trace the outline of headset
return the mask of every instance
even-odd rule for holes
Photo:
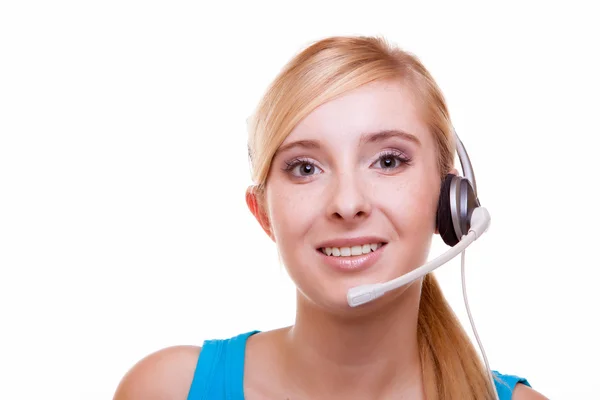
[[[454,130],[453,130],[456,141],[457,150],[464,176],[447,174],[441,184],[435,223],[443,241],[452,248],[433,260],[418,268],[393,280],[382,283],[366,284],[351,288],[347,294],[347,301],[352,308],[372,301],[389,291],[399,288],[420,278],[447,262],[462,252],[489,228],[491,218],[487,209],[481,206],[477,194],[475,175],[467,152],[462,142]]]
[[[468,154],[465,147],[453,128],[454,135],[456,142],[456,149],[461,165],[463,176],[448,173],[442,182],[435,220],[436,227],[443,241],[452,248],[431,261],[416,269],[399,277],[387,282],[361,285],[350,289],[347,293],[348,304],[353,308],[375,300],[390,291],[399,288],[424,276],[452,259],[462,252],[462,273],[463,295],[470,322],[481,351],[492,387],[495,388],[494,379],[482,344],[477,333],[470,311],[466,294],[464,274],[464,250],[488,230],[491,218],[487,209],[482,207],[478,198],[475,176]],[[499,398],[495,390],[495,399]]]
[[[464,235],[468,234],[471,224],[471,217],[475,208],[481,207],[477,194],[476,182],[474,172],[467,152],[462,142],[455,132],[457,151],[463,172],[464,177],[459,176],[452,174],[447,174],[442,184],[436,217],[436,225],[444,242],[450,246],[455,246]]]

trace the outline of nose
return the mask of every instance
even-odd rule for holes
[[[367,193],[369,189],[366,186],[357,175],[347,173],[341,175],[334,184],[332,182],[329,203],[327,209],[327,213],[329,217],[335,220],[355,221],[363,219],[370,215],[372,206]]]

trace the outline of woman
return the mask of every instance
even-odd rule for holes
[[[292,59],[269,88],[258,107],[250,125],[249,150],[255,184],[248,189],[245,201],[267,235],[275,242],[288,272],[297,287],[297,315],[293,326],[267,332],[247,332],[226,340],[205,341],[203,348],[174,346],[150,355],[133,367],[118,387],[115,399],[396,399],[494,399],[498,390],[499,399],[544,399],[524,378],[496,373],[493,385],[479,356],[442,294],[435,278],[430,274],[359,308],[347,306],[347,290],[364,283],[388,281],[426,263],[433,234],[439,233],[435,222],[441,183],[448,173],[458,174],[453,167],[455,143],[446,104],[440,89],[416,57],[391,46],[379,37],[331,37],[313,44]]]

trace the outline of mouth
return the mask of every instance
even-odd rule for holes
[[[387,242],[379,242],[370,240],[362,244],[355,244],[341,247],[331,246],[321,247],[316,250],[322,259],[323,263],[336,271],[346,273],[355,273],[363,271],[376,265],[378,261],[382,256],[387,246]]]
[[[317,250],[329,257],[348,257],[365,255],[376,251],[387,244],[386,242],[378,242],[374,243],[366,243],[361,245],[357,245],[344,247],[322,247]]]

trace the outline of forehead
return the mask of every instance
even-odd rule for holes
[[[397,81],[382,81],[366,84],[320,106],[315,109],[296,126],[284,141],[282,145],[299,140],[317,140],[335,142],[342,139],[351,142],[358,141],[363,133],[391,129],[395,129],[408,132],[417,137],[421,143],[428,147],[432,142],[421,113],[415,104],[413,92],[405,85]]]

